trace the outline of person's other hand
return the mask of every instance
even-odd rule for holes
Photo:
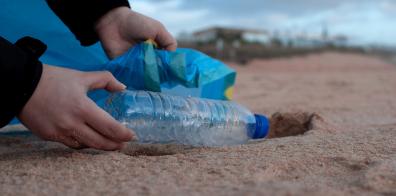
[[[96,89],[104,89],[110,92],[124,90],[125,86],[116,80],[110,72],[106,71],[88,72],[84,72],[42,64],[43,68],[42,76],[36,89],[31,97],[22,110],[18,113],[17,118],[33,133],[41,139],[60,142],[71,148],[78,149],[90,147],[95,149],[106,150],[117,150],[126,148],[126,142],[136,140],[135,133],[117,121],[110,115],[95,104],[92,100],[87,97],[87,92]]]
[[[103,48],[107,56],[110,60],[123,55],[134,46],[149,39],[151,39],[157,43],[159,49],[164,49],[168,51],[175,51],[177,47],[177,42],[161,23],[153,19],[133,11],[126,7],[119,7],[111,10],[95,22],[94,28],[101,42]]]

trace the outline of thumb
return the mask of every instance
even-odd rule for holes
[[[166,50],[170,52],[175,52],[178,46],[177,42],[174,37],[170,34],[162,24],[159,24],[158,33],[157,37],[155,40],[160,48],[164,48]]]
[[[95,71],[91,72],[87,72],[86,76],[88,84],[87,83],[88,89],[88,91],[100,89],[104,89],[109,92],[114,92],[124,90],[126,89],[126,86],[121,83],[108,71]]]

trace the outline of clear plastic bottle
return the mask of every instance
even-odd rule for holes
[[[214,100],[199,98],[185,98],[178,96],[168,94],[143,91],[137,91],[126,90],[112,93],[111,93],[105,104],[105,110],[113,116],[117,120],[135,132],[137,142],[167,143],[172,142],[177,142],[189,145],[206,146],[226,146],[243,144],[251,139],[258,139],[263,138],[268,134],[269,124],[267,118],[261,115],[253,114],[243,106],[235,102]]]

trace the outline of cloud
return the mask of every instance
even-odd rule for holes
[[[393,0],[393,2],[389,0],[384,0],[380,2],[379,5],[380,8],[385,11],[392,14],[396,14],[396,4]]]
[[[269,14],[266,18],[267,22],[274,24],[282,22],[288,19],[288,15],[284,14],[274,13],[273,14]]]
[[[180,9],[190,9],[188,10],[204,8],[212,10],[215,14],[228,16],[244,14],[255,14],[259,12],[265,12],[286,13],[289,15],[293,16],[318,12],[325,10],[335,9],[347,3],[352,4],[360,4],[370,2],[376,2],[379,0],[275,0],[248,0],[243,1],[239,0],[215,0],[217,1],[209,0],[184,0],[180,5]]]
[[[392,39],[396,33],[396,1],[392,0],[243,0],[141,0],[131,0],[132,9],[158,20],[163,23],[168,30],[175,36],[182,31],[192,32],[206,28],[217,26],[268,30],[273,33],[276,30],[283,32],[307,32],[320,33],[325,25],[328,29],[330,34],[343,34],[351,37],[355,37],[362,42],[391,43],[396,45],[396,40]]]

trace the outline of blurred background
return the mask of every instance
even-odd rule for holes
[[[161,22],[178,41],[180,47],[194,48],[218,59],[245,64],[252,59],[260,58],[264,59],[271,58],[304,55],[315,52],[332,51],[350,52],[376,55],[392,64],[396,64],[395,56],[396,50],[396,0],[279,0],[275,1],[265,0],[184,0],[131,0],[130,3],[133,10],[153,18]]]

